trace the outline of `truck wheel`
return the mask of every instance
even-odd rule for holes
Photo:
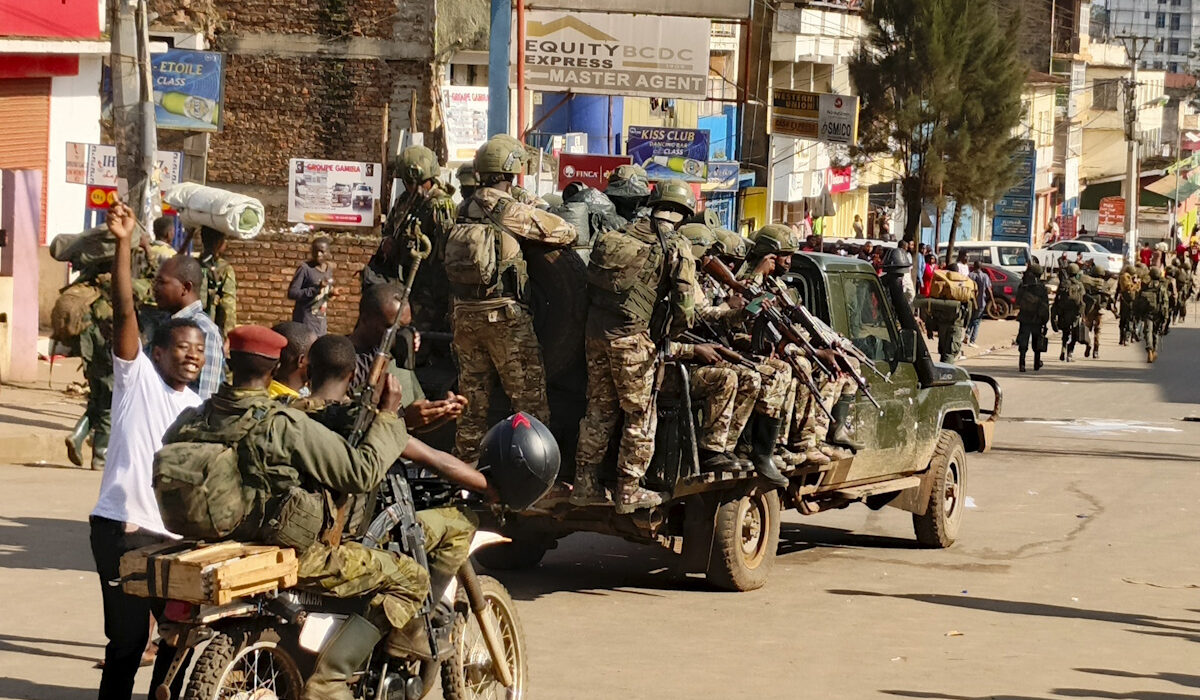
[[[743,497],[723,503],[717,509],[712,552],[706,574],[708,581],[718,588],[735,591],[749,591],[763,587],[774,563],[780,532],[780,503],[777,491],[771,491]]]
[[[538,535],[525,535],[513,538],[511,542],[492,545],[478,550],[474,555],[475,560],[485,568],[496,571],[522,570],[532,568],[539,564],[549,549],[554,546],[554,540]]]
[[[952,430],[942,429],[935,452],[931,460],[929,477],[933,482],[925,515],[912,515],[916,540],[925,548],[947,548],[956,541],[965,505],[967,476],[965,452],[961,436]]]
[[[994,297],[992,301],[988,306],[987,311],[988,318],[992,320],[1006,320],[1009,316],[1011,312],[1011,305],[1008,300],[1000,297]]]

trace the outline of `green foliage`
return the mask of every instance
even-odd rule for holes
[[[1011,131],[1019,124],[1025,69],[1019,64],[1010,38],[1017,25],[1008,21],[1003,28],[993,4],[977,0],[875,0],[863,17],[868,37],[850,62],[850,73],[862,101],[858,157],[887,154],[898,160],[907,214],[905,238],[915,239],[924,201],[950,196],[975,206],[1011,185],[1013,166],[1011,158],[1018,144]]]

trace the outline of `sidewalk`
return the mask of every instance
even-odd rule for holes
[[[1002,350],[1014,346],[1018,327],[1016,320],[997,321],[984,319],[981,325],[978,340],[978,347],[968,347],[964,340],[963,351],[967,360]],[[938,340],[935,333],[933,340],[926,339],[927,346],[932,357],[936,360],[938,356]]]
[[[85,398],[64,393],[68,383],[83,381],[79,358],[58,358],[51,369],[50,361],[40,360],[38,381],[32,384],[4,383],[0,388],[0,463],[78,468],[71,464],[67,457],[64,439],[84,411]],[[90,449],[85,448],[84,465],[90,462]]]

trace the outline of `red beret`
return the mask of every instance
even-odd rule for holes
[[[228,337],[230,352],[241,352],[255,354],[274,359],[279,359],[281,351],[287,344],[286,338],[266,327],[255,325],[243,325],[235,328],[229,332]]]

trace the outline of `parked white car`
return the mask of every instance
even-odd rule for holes
[[[1081,252],[1085,261],[1091,260],[1097,268],[1102,269],[1109,273],[1119,273],[1125,263],[1123,257],[1113,253],[1100,244],[1091,241],[1071,240],[1057,242],[1045,248],[1031,251],[1033,256],[1047,271],[1057,269],[1059,259],[1065,251],[1068,262],[1077,262]]]
[[[1031,252],[1028,243],[1004,241],[988,240],[986,241],[964,241],[956,242],[954,249],[956,259],[959,252],[966,252],[969,263],[980,262],[984,264],[1000,266],[1019,276],[1023,273],[1030,259]],[[938,258],[944,262],[947,244],[943,243],[938,246]]]

